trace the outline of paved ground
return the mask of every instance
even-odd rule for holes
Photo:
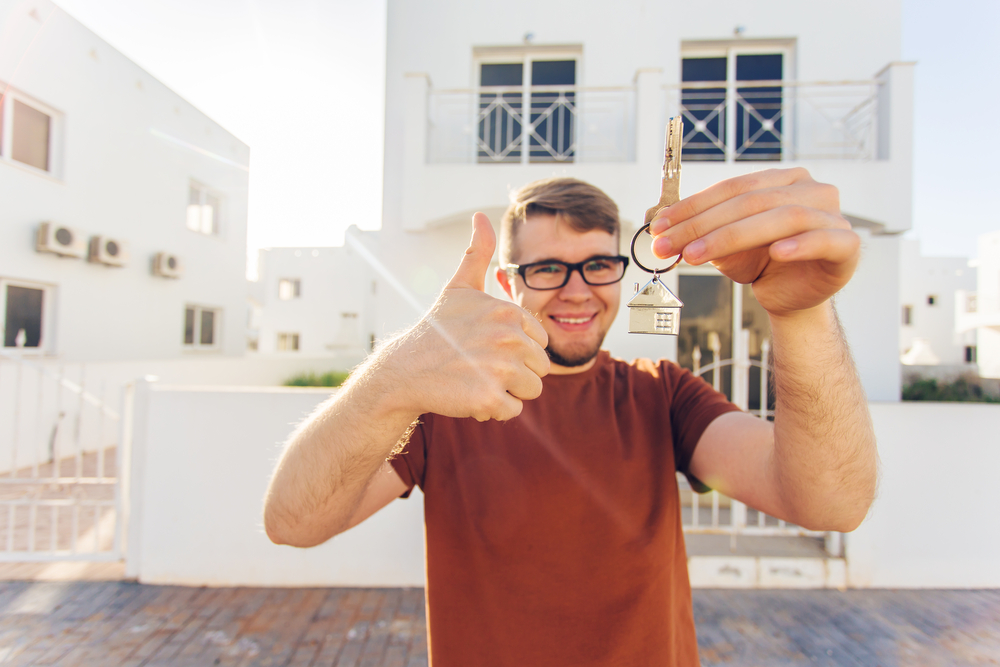
[[[137,666],[285,665],[292,666],[418,667],[427,665],[422,589],[217,589],[147,586],[124,582],[23,582],[0,582],[0,665]],[[703,666],[934,666],[1000,665],[1000,591],[745,591],[697,590],[694,598]]]

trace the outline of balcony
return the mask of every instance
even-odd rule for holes
[[[1000,332],[1000,297],[984,295],[977,292],[970,292],[959,290],[956,294],[955,330],[957,334],[981,328],[989,328]]]
[[[723,161],[876,160],[880,81],[875,80],[823,82],[772,81],[748,82],[726,88],[710,82],[663,86],[666,116],[682,115],[685,123],[684,156],[686,161]],[[429,90],[427,163],[434,164],[509,163],[625,163],[635,161],[636,86],[624,87],[534,86],[485,89]]]
[[[402,148],[397,181],[386,185],[400,195],[398,210],[386,214],[386,223],[413,231],[465,219],[474,210],[506,208],[503,193],[510,187],[557,174],[599,183],[626,211],[646,209],[651,192],[658,192],[658,178],[663,159],[664,128],[668,117],[681,115],[685,120],[683,193],[693,193],[721,180],[767,166],[806,166],[818,180],[839,186],[843,209],[852,216],[876,222],[888,232],[904,231],[911,226],[912,69],[908,63],[892,63],[870,79],[836,81],[666,82],[660,69],[639,69],[630,85],[599,87],[569,85],[434,89],[427,73],[406,74],[403,98]]]

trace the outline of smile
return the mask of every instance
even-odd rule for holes
[[[583,324],[588,322],[594,319],[595,315],[592,315],[584,317],[567,317],[551,316],[555,321],[560,323],[567,324]]]

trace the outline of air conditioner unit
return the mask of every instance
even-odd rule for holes
[[[80,231],[70,227],[50,222],[42,222],[38,229],[36,247],[37,252],[46,252],[68,257],[83,258],[87,257],[87,243],[86,236]]]
[[[183,271],[183,267],[179,258],[175,255],[164,252],[156,254],[153,260],[152,272],[155,275],[168,278],[180,278]]]
[[[122,241],[102,236],[93,236],[90,241],[89,261],[117,267],[125,266],[129,257],[127,245]]]

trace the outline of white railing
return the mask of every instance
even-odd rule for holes
[[[840,534],[808,530],[767,515],[736,500],[726,497],[714,490],[708,493],[708,502],[703,504],[699,494],[693,491],[684,476],[679,473],[678,480],[682,490],[682,522],[685,533],[729,535],[734,549],[739,535],[784,537],[797,536],[826,538],[826,548],[833,555],[840,555]],[[760,368],[759,407],[752,413],[765,420],[775,413],[769,409],[769,340],[761,341],[761,360],[749,358],[749,330],[743,329],[734,359],[719,360],[718,336],[709,335],[711,362],[701,367],[702,352],[697,345],[693,351],[693,374],[703,377],[711,372],[713,388],[719,391],[721,387],[721,370],[728,366],[733,368],[731,383],[732,402],[749,413],[749,397],[750,367]]]
[[[429,92],[427,162],[432,163],[475,163],[629,162],[634,159],[635,88],[631,87],[530,86],[526,87],[494,87],[479,89],[433,90]]]
[[[682,114],[685,124],[684,161],[783,161],[844,159],[857,160],[872,160],[876,158],[879,84],[875,80],[832,82],[765,81],[743,82],[690,82],[666,86],[668,116]]]
[[[88,387],[85,365],[49,367],[42,362],[26,359],[16,352],[1,351],[0,356],[0,561],[99,560],[118,560],[121,552],[119,471],[121,467],[120,450],[117,444],[120,414],[106,404],[106,384],[101,381],[95,389]]]

